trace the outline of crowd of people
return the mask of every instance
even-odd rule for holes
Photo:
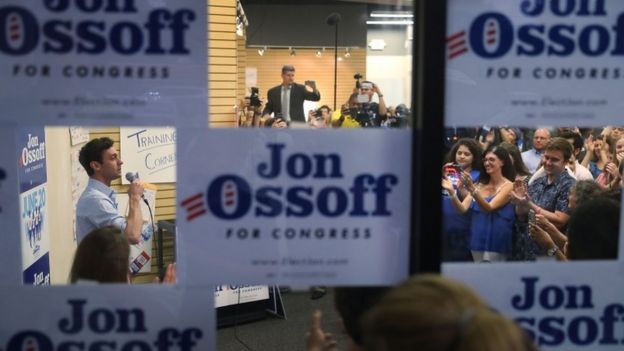
[[[443,257],[444,261],[465,262],[533,261],[542,259],[563,260],[594,259],[617,259],[621,190],[624,185],[623,175],[624,163],[624,127],[588,128],[553,128],[524,129],[509,127],[484,127],[479,128],[448,129],[446,133],[447,157],[442,170],[443,230]]]
[[[282,83],[268,90],[266,100],[260,98],[258,90],[252,87],[252,93],[237,105],[238,115],[238,123],[240,127],[300,128],[324,129],[329,128],[366,128],[370,127],[387,128],[402,128],[407,127],[411,114],[409,108],[404,104],[387,107],[380,86],[370,81],[363,81],[357,80],[356,84],[347,101],[334,111],[327,105],[304,112],[304,101],[320,101],[321,96],[314,81],[308,80],[303,85],[295,82],[295,68],[291,65],[285,65],[282,69]]]

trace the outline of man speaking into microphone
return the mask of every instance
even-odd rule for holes
[[[144,189],[137,176],[133,179],[128,189],[129,201],[129,209],[127,219],[120,215],[117,209],[116,193],[110,186],[112,181],[120,177],[122,162],[117,151],[113,146],[113,141],[109,138],[104,137],[92,140],[82,147],[79,154],[79,161],[89,176],[88,185],[77,202],[76,215],[76,236],[78,244],[89,233],[95,229],[111,225],[119,228],[130,244],[137,244],[140,240],[143,220],[141,210],[141,202]]]

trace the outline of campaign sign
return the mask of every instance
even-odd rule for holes
[[[120,127],[120,140],[123,164],[122,165],[122,174],[129,172],[138,172],[141,181],[146,181],[152,183],[162,183],[175,182],[176,162],[176,151],[175,147],[176,139],[176,128],[127,127]],[[122,184],[129,184],[128,180],[122,177]]]
[[[16,131],[18,176],[20,180],[20,192],[24,192],[47,181],[45,131],[43,127],[27,128]]]
[[[49,251],[40,258],[34,263],[24,270],[23,275],[23,280],[24,284],[29,285],[51,285],[50,274]]]
[[[41,351],[64,350],[126,350],[159,351],[176,350],[199,351],[215,349],[215,314],[212,297],[205,294],[205,290],[154,285],[77,285],[42,289],[34,287],[0,288],[2,298],[0,318],[0,349],[8,351],[36,350]]]
[[[49,228],[47,192],[47,184],[43,184],[19,195],[20,203],[21,248],[23,269],[25,270],[49,252],[50,245],[48,228]]]
[[[241,303],[245,303],[257,301],[266,300],[269,298],[269,291],[268,286],[254,285],[243,285],[239,286],[233,285],[217,285],[215,288],[215,307],[217,308]]]
[[[129,0],[3,0],[0,5],[0,104],[3,108],[0,124],[81,125],[176,125],[207,126],[206,100],[207,92],[207,47],[206,2],[193,0],[169,0],[151,1]]]
[[[624,2],[619,0],[561,0],[557,1],[521,0],[450,0],[448,8],[446,98],[445,120],[447,125],[455,126],[512,124],[516,126],[555,125],[609,125],[621,123],[621,114],[624,104],[620,91],[624,81]]]
[[[541,350],[590,350],[595,351],[624,349],[624,302],[621,295],[624,290],[624,267],[614,262],[572,262],[564,263],[554,262],[496,265],[487,265],[443,264],[444,274],[470,285],[494,308],[517,321],[535,341]]]
[[[150,272],[151,268],[152,256],[151,258],[154,233],[153,220],[151,216],[155,213],[156,193],[156,189],[154,185],[149,184],[145,184],[143,198],[145,201],[140,202],[141,211],[143,222],[139,242],[130,246],[130,269],[133,274],[140,273]],[[128,194],[117,194],[117,208],[120,215],[127,218],[129,213],[129,199]]]
[[[411,132],[407,130],[364,130],[356,132],[345,130],[323,133],[307,130],[214,130],[206,131],[178,128],[178,196],[177,221],[181,251],[185,253],[188,284],[226,284],[237,282],[252,284],[268,284],[373,285],[394,284],[407,276],[410,226],[411,152]]]

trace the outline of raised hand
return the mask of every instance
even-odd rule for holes
[[[321,311],[317,310],[313,313],[310,329],[306,334],[306,351],[327,351],[336,350],[337,348],[336,342],[331,334],[323,331],[321,325]]]
[[[167,267],[167,269],[163,278],[162,283],[167,284],[175,284],[177,281],[176,264],[174,263],[170,263]],[[161,283],[160,279],[157,276],[154,280],[154,283]]]
[[[543,214],[537,213],[536,213],[535,217],[537,225],[545,230],[552,229],[557,229],[555,225],[546,218]]]
[[[475,187],[470,174],[466,171],[462,171],[461,174],[461,181],[463,185],[467,190],[472,191],[473,191]]]
[[[611,175],[611,179],[614,179],[620,177],[618,167],[612,162],[608,162],[605,167],[605,171],[606,171]]]
[[[444,178],[442,178],[442,182],[441,184],[443,189],[447,190],[449,193],[450,194],[454,194],[455,191],[453,185],[448,179]]]
[[[555,246],[554,242],[550,236],[546,231],[536,224],[529,223],[529,229],[530,237],[542,248],[546,249]]]
[[[593,135],[590,135],[585,141],[585,149],[589,152],[593,153],[594,151],[594,139]]]

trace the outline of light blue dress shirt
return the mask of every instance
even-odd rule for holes
[[[530,173],[533,174],[537,169],[541,160],[542,153],[537,151],[537,150],[533,148],[522,153],[521,156]]]
[[[120,229],[123,233],[127,224],[125,218],[118,213],[117,207],[116,194],[114,190],[99,181],[90,178],[87,187],[78,200],[76,208],[76,238],[78,243],[89,233],[95,229],[111,225]]]

